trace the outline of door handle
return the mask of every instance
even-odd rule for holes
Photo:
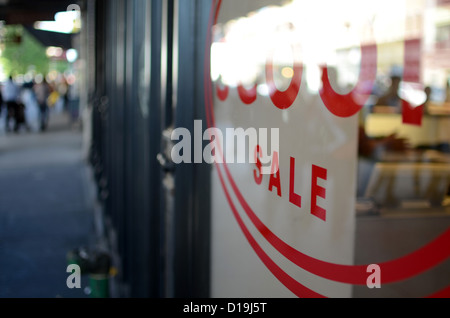
[[[158,153],[157,155],[157,159],[164,172],[168,173],[169,172],[174,172],[175,170],[175,165],[171,159],[167,158],[165,154],[161,153]]]
[[[161,140],[161,152],[157,154],[157,159],[164,172],[169,173],[167,172],[172,172],[172,174],[175,170],[175,163],[172,161],[171,156],[171,152],[174,145],[172,139],[171,141],[171,136],[173,129],[170,127],[162,131]]]

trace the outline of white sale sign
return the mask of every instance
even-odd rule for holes
[[[354,245],[358,112],[365,97],[357,84],[353,89],[340,88],[335,68],[324,64],[335,52],[335,48],[318,45],[310,35],[311,27],[318,24],[294,3],[255,9],[245,2],[219,1],[212,16],[217,17],[212,28],[211,73],[213,83],[208,110],[208,126],[223,132],[230,128],[241,129],[242,134],[227,134],[224,142],[216,153],[228,159],[215,165],[212,181],[212,297],[351,297],[351,286],[314,272],[315,264],[323,264],[318,270],[327,272],[326,263],[352,265]],[[365,64],[364,60],[371,48],[367,46],[362,52],[357,66]],[[371,79],[372,71],[360,73],[359,83]],[[258,143],[251,142],[256,131]],[[308,25],[308,29],[302,29],[302,24]],[[278,134],[270,134],[276,128]]]

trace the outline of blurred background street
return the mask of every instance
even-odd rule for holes
[[[86,193],[87,171],[81,155],[81,131],[71,126],[68,116],[63,112],[51,115],[48,130],[44,133],[31,133],[5,134],[1,131],[0,140],[0,297],[31,297],[35,298],[74,297],[87,297],[84,291],[86,285],[84,276],[81,289],[69,289],[66,285],[66,280],[70,273],[66,273],[67,263],[66,256],[69,251],[80,246],[85,246],[92,230],[92,208]]]

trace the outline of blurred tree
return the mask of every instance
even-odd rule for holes
[[[2,28],[2,46],[3,46],[0,58],[0,63],[6,76],[13,74],[26,74],[31,68],[37,73],[46,74],[49,70],[49,59],[46,54],[46,48],[31,35],[20,25],[9,25]]]

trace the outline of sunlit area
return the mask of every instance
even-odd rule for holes
[[[81,24],[80,15],[80,11],[76,10],[71,11],[65,11],[56,13],[55,16],[54,21],[39,21],[35,22],[34,27],[39,30],[69,34],[76,33],[80,32]]]
[[[446,46],[447,38],[445,25],[449,24],[450,15],[447,8],[428,4],[423,1],[408,2],[402,1],[381,1],[366,3],[359,1],[320,1],[310,2],[298,0],[281,5],[267,6],[248,13],[244,16],[221,22],[214,27],[214,41],[211,48],[211,76],[214,81],[220,78],[223,83],[235,87],[242,83],[262,82],[265,64],[268,58],[268,53],[272,52],[274,64],[281,70],[274,79],[284,90],[287,84],[282,84],[291,79],[293,63],[302,63],[305,69],[306,86],[318,94],[320,87],[320,67],[326,65],[337,70],[338,77],[332,83],[337,90],[347,92],[357,83],[360,70],[361,46],[377,43],[377,90],[386,90],[391,75],[402,75],[405,52],[403,43],[404,39],[419,41],[421,46],[420,68],[421,82],[402,82],[400,94],[417,107],[422,105],[427,98],[424,91],[425,86],[432,87],[431,102],[444,103],[447,78],[446,61],[441,61],[442,49]]]

